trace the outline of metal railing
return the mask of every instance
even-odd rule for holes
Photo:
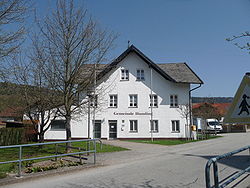
[[[245,169],[238,172],[233,175],[233,176],[223,183],[221,182],[219,182],[218,172],[218,168],[217,161],[221,159],[229,157],[233,155],[241,152],[247,150],[249,150],[249,155],[250,153],[250,145],[233,151],[210,159],[207,163],[205,169],[205,170],[206,188],[213,188],[211,187],[218,188],[222,188],[226,186],[231,183],[242,175],[247,172],[250,172],[250,166]],[[210,170],[212,163],[213,165],[214,185],[213,186],[211,186],[210,175]],[[219,184],[222,183],[221,185]]]
[[[57,159],[57,157],[62,157],[66,156],[79,155],[80,160],[80,162],[82,158],[81,154],[85,154],[94,153],[94,164],[96,164],[96,153],[97,149],[96,144],[97,141],[100,142],[102,149],[102,143],[100,139],[86,139],[82,140],[78,140],[60,141],[50,142],[40,143],[30,144],[14,145],[4,146],[0,146],[0,149],[15,148],[19,148],[19,152],[18,159],[16,160],[6,161],[0,162],[0,164],[16,163],[17,161],[18,165],[18,172],[17,176],[21,176],[22,162],[24,161],[28,161],[42,159],[51,158],[55,158],[56,161]],[[37,157],[27,158],[23,158],[23,148],[25,147],[38,146],[42,146],[44,145],[55,145],[55,153],[56,154],[52,155]],[[58,151],[58,146],[63,146],[58,144],[76,143],[74,142],[86,142],[88,145],[87,150],[81,151],[82,148],[78,147],[68,147],[71,149],[79,149],[79,151],[78,152],[60,153]],[[93,149],[90,149],[90,145],[91,141],[93,144]],[[67,147],[66,145],[63,147]]]

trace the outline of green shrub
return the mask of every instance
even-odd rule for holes
[[[0,179],[7,177],[7,174],[4,172],[0,172]]]
[[[33,126],[31,125],[24,125],[24,127],[14,127],[0,128],[0,145],[6,145],[4,146],[10,145],[14,145],[37,141],[37,134]]]
[[[4,146],[11,145],[15,145],[20,144],[25,142],[25,129],[23,128],[1,128],[0,131],[0,145],[6,145]]]

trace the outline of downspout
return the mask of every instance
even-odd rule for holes
[[[192,119],[192,103],[191,99],[192,101],[191,96],[191,92],[201,87],[202,84],[200,84],[200,85],[194,88],[189,90],[189,108],[190,112],[189,115],[190,121],[189,119],[190,123],[189,121],[190,125],[189,127],[190,131],[189,129],[190,139],[191,137],[191,127],[193,122]]]

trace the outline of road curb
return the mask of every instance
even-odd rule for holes
[[[79,171],[91,169],[104,166],[106,165],[100,164],[85,164],[83,165],[71,167],[62,167],[57,169],[40,172],[27,174],[28,173],[23,174],[21,177],[13,176],[0,179],[0,187],[6,185],[23,182],[46,177],[53,176],[61,175],[62,174],[71,173]]]

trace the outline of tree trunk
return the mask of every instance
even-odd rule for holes
[[[71,140],[71,125],[70,127],[71,123],[70,125],[71,120],[71,116],[70,115],[66,115],[66,140]],[[67,143],[66,146],[66,152],[69,153],[70,151],[71,143]]]
[[[190,123],[189,128],[189,137],[190,135],[189,139],[192,140],[192,125]]]
[[[41,123],[39,127],[40,128],[39,135],[39,143],[45,142],[44,141],[44,135],[45,133],[43,129],[44,129],[44,122],[42,118]],[[42,115],[42,117],[43,117],[43,116]]]
[[[41,143],[45,142],[44,141],[44,131],[41,130],[43,128],[40,128],[40,131],[38,134],[39,138],[38,142]],[[39,145],[39,148],[42,149],[43,147],[43,145]]]
[[[39,143],[43,143],[44,141],[44,132],[40,132],[42,133],[39,133]],[[43,145],[40,145],[39,148],[42,149],[43,147]]]
[[[44,141],[44,132],[40,132],[39,135],[39,143],[43,143]]]

